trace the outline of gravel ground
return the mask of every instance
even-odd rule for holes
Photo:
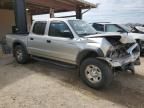
[[[77,71],[74,69],[68,69],[48,63],[43,62],[33,61],[26,65],[20,65],[16,63],[11,56],[5,56],[0,59],[0,108],[105,108],[144,108],[144,58],[141,59],[142,62],[141,66],[136,67],[136,75],[132,75],[129,73],[121,73],[115,77],[113,82],[110,87],[104,90],[99,91],[92,89],[88,87],[80,81]]]

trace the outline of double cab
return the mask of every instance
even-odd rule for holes
[[[81,79],[89,86],[96,89],[107,87],[112,81],[115,69],[118,68],[128,69],[134,71],[134,64],[139,58],[140,53],[140,49],[138,45],[133,38],[128,37],[124,35],[116,33],[101,34],[96,31],[93,27],[84,21],[80,20],[71,20],[58,18],[54,18],[47,21],[34,21],[29,34],[7,34],[6,39],[8,44],[11,48],[13,52],[13,55],[18,63],[23,64],[27,63],[32,57],[36,57],[40,58],[53,60],[58,62],[65,63],[72,65],[74,65],[78,68],[80,75]]]

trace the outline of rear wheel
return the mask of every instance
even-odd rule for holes
[[[111,67],[105,62],[101,60],[95,59],[97,58],[89,58],[85,60],[84,61],[81,65],[80,68],[80,75],[83,81],[89,86],[96,89],[99,89],[107,87],[111,82],[113,78],[113,75]]]
[[[15,45],[14,51],[14,55],[16,59],[17,62],[21,64],[24,64],[28,62],[29,60],[29,56],[26,50],[23,46],[19,45],[17,45],[16,47]]]

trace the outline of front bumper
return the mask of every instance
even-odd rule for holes
[[[105,60],[106,61],[113,67],[121,67],[128,64],[133,63],[138,59],[139,59],[140,55],[140,51],[136,52],[133,52],[135,48],[138,48],[138,44],[134,44],[134,45],[130,47],[130,48],[126,51],[130,54],[122,58],[120,58],[113,60],[110,58],[99,58]]]

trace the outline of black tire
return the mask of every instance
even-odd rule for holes
[[[18,45],[14,47],[14,56],[16,60],[19,64],[26,64],[29,60],[30,59],[29,54],[28,54],[26,49],[24,49],[26,48],[21,45]],[[19,51],[21,54],[21,59],[18,55]]]
[[[112,67],[111,69],[110,65],[107,65],[109,64],[101,60],[99,60],[95,58],[89,58],[85,60],[84,60],[81,65],[80,68],[80,76],[84,83],[85,83],[89,86],[96,89],[102,89],[108,87],[111,82],[112,82],[113,78]],[[98,79],[102,79],[100,81],[93,83],[87,78],[86,71],[87,67],[91,65],[93,65],[97,67],[101,70],[101,78]]]

